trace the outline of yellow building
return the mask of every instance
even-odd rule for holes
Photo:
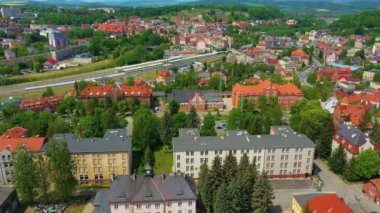
[[[132,142],[130,137],[127,137],[125,129],[111,129],[106,132],[103,138],[77,138],[72,134],[58,134],[53,136],[54,140],[66,142],[68,147],[76,162],[77,166],[75,176],[81,184],[94,183],[105,183],[110,182],[115,175],[129,175],[131,171],[132,161]]]

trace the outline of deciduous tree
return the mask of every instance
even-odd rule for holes
[[[328,164],[330,168],[334,173],[338,174],[342,174],[344,170],[347,165],[347,159],[346,154],[342,145],[341,145],[335,150],[334,150],[330,158],[329,159]]]

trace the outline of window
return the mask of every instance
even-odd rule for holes
[[[284,165],[284,166],[286,169],[288,165],[287,161]]]
[[[308,151],[308,156],[311,156],[311,151]]]
[[[298,158],[298,155],[295,155],[294,161],[295,160],[299,159]]]
[[[191,166],[191,171],[194,171],[194,166]]]
[[[186,171],[189,171],[189,166],[186,166]]]
[[[191,159],[191,163],[194,163],[194,159]]]
[[[284,174],[283,173],[282,169],[281,171],[280,169],[280,175]]]
[[[186,155],[187,156],[189,156],[189,152],[187,150]]]
[[[269,169],[270,165],[270,163],[267,163],[266,168]]]
[[[258,156],[257,159],[259,161],[261,161],[261,156]]]
[[[186,162],[187,165],[190,161],[187,157]]]
[[[309,166],[306,166],[306,170],[308,171],[309,170]]]
[[[215,155],[219,154],[218,153],[217,149],[215,152]]]
[[[137,206],[137,209],[141,209],[142,205],[140,204],[135,205]]]
[[[192,210],[188,210],[188,213],[192,213]]]
[[[178,207],[182,207],[182,202],[178,202]]]
[[[281,160],[284,160],[284,155],[281,155]]]
[[[294,162],[294,167],[297,167],[297,162]]]
[[[293,169],[293,174],[296,174],[296,169]]]
[[[200,158],[200,163],[203,163],[203,158]]]
[[[177,160],[180,160],[180,155],[177,155]]]
[[[114,207],[114,209],[118,209],[118,204],[115,204]]]
[[[192,150],[191,155],[192,156],[194,156],[194,152]]]
[[[308,158],[307,161],[307,163],[310,163],[310,158]]]
[[[188,206],[192,206],[192,201],[189,201],[188,204]]]
[[[180,167],[180,163],[177,163],[177,167],[179,168]]]
[[[259,162],[257,165],[257,168],[261,168],[259,167],[261,166]]]
[[[303,159],[302,158],[302,155],[299,155],[299,160]]]
[[[168,202],[167,205],[169,207],[171,207],[171,202]]]
[[[205,158],[204,161],[206,164],[208,162],[208,158]]]
[[[284,175],[288,174],[287,173],[287,170],[284,170]]]
[[[202,151],[200,151],[200,155],[203,155],[205,153]]]
[[[271,163],[271,169],[275,168],[274,167],[274,163]]]
[[[156,203],[155,206],[155,208],[160,208],[160,204],[158,203]]]
[[[289,155],[286,155],[285,158],[285,160],[288,160]]]
[[[267,161],[270,161],[270,156],[267,156]]]
[[[283,168],[283,163],[280,163],[280,168]]]
[[[301,167],[301,162],[298,162],[298,167]]]
[[[146,209],[150,209],[151,205],[150,204],[146,204]]]
[[[205,151],[205,155],[208,155],[208,151]]]
[[[272,156],[272,159],[270,160],[274,161],[275,157],[276,156]]]
[[[129,204],[125,204],[125,209],[129,209]]]

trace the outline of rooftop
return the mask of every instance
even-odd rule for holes
[[[352,213],[353,211],[334,193],[319,192],[315,192],[313,193],[301,194],[297,194],[293,195],[293,196],[299,204],[303,207],[305,207],[309,203],[309,207],[312,212],[319,212],[340,213]]]
[[[282,84],[284,85],[280,84],[273,83],[268,80],[266,80],[257,85],[244,85],[236,84],[233,88],[233,93],[235,93],[238,95],[258,95],[265,94],[266,90],[276,90],[279,94],[280,95],[286,94],[297,95],[303,95],[303,93],[297,86],[292,83]]]
[[[141,174],[137,175],[133,174],[134,175],[123,175],[116,177],[109,190],[100,191],[95,198],[94,205],[99,207],[97,208],[101,210],[100,206],[104,206],[104,201],[108,201],[110,203],[131,203],[162,202],[178,200],[196,200],[197,196],[194,192],[190,182],[187,178],[181,175],[171,175],[163,174],[151,175]]]
[[[198,129],[179,129],[179,136],[172,139],[174,152],[194,151],[209,150],[231,150],[254,149],[286,148],[312,148],[316,146],[305,134],[298,134],[289,127],[287,126],[274,126],[274,134],[270,135],[250,135],[245,131],[227,131],[225,136],[211,136],[201,137]]]
[[[52,137],[51,140],[56,140],[66,142],[71,153],[93,153],[116,152],[125,152],[131,150],[132,139],[129,137],[127,137],[126,131],[123,129],[110,129],[106,131],[106,132],[103,138],[78,138],[73,135],[75,134],[57,134]],[[43,148],[46,149],[46,146]]]
[[[339,125],[339,130],[337,134],[338,135],[342,137],[352,145],[355,146],[361,146],[365,144],[366,142],[366,137],[364,133],[360,130],[352,126],[344,124],[340,124],[342,125]]]

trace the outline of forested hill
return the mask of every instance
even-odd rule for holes
[[[380,9],[377,10],[369,11],[348,15],[343,16],[339,19],[334,22],[330,25],[330,29],[337,35],[342,35],[359,34],[357,35],[369,34],[380,35]]]

